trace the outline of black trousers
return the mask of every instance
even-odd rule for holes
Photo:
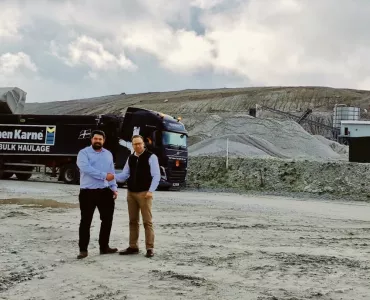
[[[104,189],[80,189],[79,199],[81,215],[81,219],[79,229],[79,245],[80,251],[87,251],[90,239],[90,230],[91,224],[96,206],[100,214],[101,224],[99,238],[99,243],[100,249],[104,249],[109,246],[109,242],[112,224],[115,205],[115,201],[113,198],[113,192],[108,188]]]

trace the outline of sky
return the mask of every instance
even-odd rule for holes
[[[0,87],[18,87],[27,92],[27,102],[44,102],[75,99],[124,93],[138,93],[209,88],[264,86],[326,86],[342,88],[370,89],[370,17],[370,1],[366,0],[154,0],[0,0]]]

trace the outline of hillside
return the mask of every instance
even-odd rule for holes
[[[359,106],[367,109],[369,105],[370,91],[343,89],[337,89],[325,87],[252,87],[246,88],[203,90],[187,90],[168,92],[159,92],[135,94],[128,95],[124,94],[74,100],[42,103],[26,103],[25,113],[44,114],[89,114],[116,113],[123,113],[128,106],[134,106],[157,110],[176,115],[180,114],[184,115],[196,113],[218,113],[247,111],[256,104],[265,105],[279,110],[295,112],[294,111],[302,112],[309,107],[314,108],[314,112],[332,112],[335,103]]]
[[[357,106],[362,108],[361,119],[369,119],[368,113],[364,109],[369,109],[370,91],[345,89],[339,89],[324,87],[253,87],[247,88],[205,90],[186,90],[180,91],[133,94],[128,95],[124,94],[84,99],[43,103],[26,103],[25,113],[36,114],[102,114],[106,113],[123,114],[128,106],[134,106],[163,112],[175,116],[181,116],[190,134],[189,145],[190,155],[224,155],[226,148],[226,138],[230,139],[231,155],[238,156],[263,156],[282,158],[296,158],[340,160],[347,159],[348,151],[336,143],[323,139],[313,137],[313,135],[321,135],[331,139],[333,134],[331,129],[333,108],[335,104],[345,104],[351,106]],[[308,123],[298,124],[283,115],[264,109],[258,112],[257,119],[248,115],[250,108],[255,108],[256,104],[265,106],[292,114],[298,117],[304,113],[306,109],[311,108],[313,112],[307,119],[328,125],[328,128],[314,126]]]

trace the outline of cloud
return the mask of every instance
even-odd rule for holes
[[[65,0],[51,1],[44,0],[32,1],[0,1],[0,56],[3,61],[1,65],[14,75],[23,74],[22,84],[27,83],[29,99],[38,99],[45,94],[42,89],[52,88],[60,91],[48,91],[58,99],[72,94],[74,98],[120,92],[144,92],[152,90],[167,90],[197,87],[213,88],[228,86],[253,85],[314,85],[370,89],[370,63],[367,56],[370,51],[370,34],[367,29],[370,24],[370,1],[345,1],[339,6],[338,1],[258,0],[157,0],[69,1]],[[4,43],[4,39],[13,41]]]
[[[199,71],[204,68],[212,66],[213,56],[213,46],[208,40],[192,31],[179,30],[175,31],[167,26],[159,24],[157,26],[149,23],[136,23],[133,29],[122,30],[123,36],[121,41],[122,46],[134,51],[139,50],[152,54],[158,59],[162,66],[174,72],[188,72]]]
[[[105,71],[119,68],[127,70],[136,70],[137,66],[125,56],[123,51],[117,56],[106,50],[100,42],[90,37],[84,36],[80,36],[66,47],[58,45],[53,41],[51,43],[51,53],[62,60],[66,64],[71,67],[85,65],[94,70],[103,70]],[[66,52],[66,56],[63,56],[62,52]]]
[[[202,9],[211,9],[218,6],[219,5],[225,2],[225,0],[194,0],[191,2],[191,6],[198,7]]]
[[[36,66],[29,56],[23,52],[19,52],[17,53],[6,53],[2,55],[0,55],[0,72],[3,76],[12,75],[16,73],[18,71],[22,71],[26,70],[34,72],[37,72],[37,68]]]
[[[90,79],[90,78],[94,80],[96,80],[100,77],[99,76],[96,72],[90,71],[89,71],[87,75],[85,77],[86,79]]]
[[[185,31],[179,30],[174,36],[173,40],[174,47],[169,51],[168,56],[161,58],[164,62],[164,66],[174,71],[178,70],[185,71],[197,70],[198,71],[203,68],[211,67],[214,61],[215,57],[214,52],[215,48],[210,41],[203,37],[198,35],[194,32]]]
[[[20,12],[17,8],[8,7],[0,4],[0,42],[2,39],[9,38],[16,38],[16,39],[20,38],[19,34],[20,20],[21,13]]]

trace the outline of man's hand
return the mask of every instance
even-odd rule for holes
[[[145,196],[146,199],[149,199],[153,197],[153,193],[149,191],[148,191]]]
[[[110,181],[114,179],[115,175],[114,177],[114,174],[110,173],[108,173],[106,177],[106,180]]]
[[[116,200],[118,196],[118,192],[117,191],[113,191],[113,199]]]

